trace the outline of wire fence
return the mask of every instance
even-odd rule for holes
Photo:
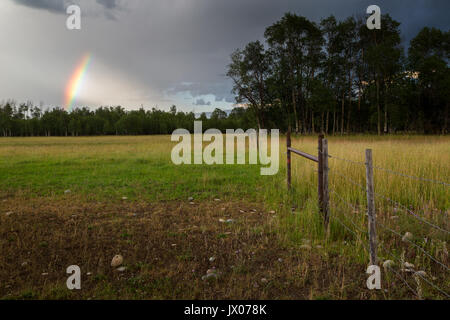
[[[433,283],[425,271],[418,271],[409,265],[409,268],[405,268],[404,263],[392,251],[386,248],[381,241],[378,245],[393,259],[400,261],[400,272],[391,266],[386,268],[393,272],[395,277],[402,281],[408,289],[418,298],[422,298],[422,294],[418,279],[426,283],[433,289],[445,297],[450,298],[446,290]],[[415,249],[445,272],[449,272],[449,267],[430,252],[423,247],[417,244],[410,238],[400,232],[396,231],[378,218],[375,224],[381,226],[384,231],[411,247]],[[397,211],[406,213],[408,217],[416,221],[442,233],[447,236],[450,232],[445,228],[427,220],[414,210],[388,196],[377,192],[373,192],[374,196],[378,199],[385,201],[390,205],[394,206]],[[372,168],[378,170],[401,177],[442,185],[446,187],[450,186],[450,184],[442,181],[415,176],[396,171],[378,166],[372,165]],[[348,207],[354,213],[359,213],[363,212],[367,217],[367,205],[362,208],[361,204],[356,204],[347,200],[334,189],[330,189],[333,196],[330,200],[332,202],[334,197],[341,203]],[[328,169],[330,174],[343,179],[358,189],[356,190],[367,192],[367,185],[349,177],[349,175],[331,166]],[[358,233],[368,234],[368,231],[363,231],[360,225],[348,214],[344,215],[351,224],[345,225],[338,217],[333,218],[348,231],[355,235],[358,239],[362,238],[356,234]],[[353,166],[358,166],[367,168],[368,162],[347,159],[328,154],[328,158],[333,159],[347,163]],[[408,273],[412,274],[418,289],[414,290],[413,286],[407,280]],[[335,216],[332,213],[331,217]]]
[[[378,264],[377,250],[384,251],[383,258],[390,258],[395,260],[399,263],[400,269],[386,264],[388,259],[383,262],[383,267],[391,271],[393,275],[404,283],[407,289],[419,298],[423,298],[422,284],[426,283],[434,290],[444,297],[449,298],[448,289],[441,289],[442,284],[448,286],[448,281],[443,281],[438,284],[432,282],[440,279],[431,276],[432,272],[437,272],[440,277],[447,280],[449,269],[447,262],[449,257],[445,247],[450,235],[448,220],[444,220],[444,226],[439,222],[427,220],[425,212],[396,200],[393,196],[375,192],[374,170],[381,171],[387,174],[406,179],[434,184],[446,188],[450,186],[448,182],[404,173],[374,165],[372,158],[372,151],[367,148],[365,162],[336,156],[328,154],[328,141],[321,135],[319,136],[317,157],[291,147],[290,132],[287,133],[287,159],[288,189],[291,189],[291,153],[298,155],[309,160],[307,164],[317,175],[316,187],[307,179],[301,180],[312,188],[317,188],[319,208],[324,217],[325,230],[329,233],[328,220],[334,221],[353,236],[362,246],[365,252],[369,255],[371,264]],[[420,238],[427,231],[426,238],[432,241],[421,244],[416,241],[419,237],[399,230],[415,226],[416,222],[420,224]],[[382,221],[387,216],[382,209],[392,209],[396,212],[401,212],[404,219],[400,225],[390,221]],[[352,171],[351,175],[336,168],[335,163],[330,167],[328,159],[335,160],[349,164]],[[421,270],[417,271],[414,265],[406,262],[404,258],[405,252],[409,253],[409,257],[422,262]],[[353,200],[348,199],[338,192],[346,187],[342,180],[346,181],[354,187],[348,193]],[[403,250],[401,259],[391,250],[392,245]],[[365,168],[365,176],[353,177],[358,175],[358,171],[351,167]],[[438,250],[436,245],[440,240],[444,247],[441,251],[441,259],[437,255]],[[329,188],[330,176],[339,179]],[[432,236],[445,237],[433,242]],[[383,232],[377,234],[377,226],[381,227]],[[415,290],[410,280],[414,280],[417,289]],[[383,213],[377,216],[377,212]],[[390,246],[385,245],[390,242]]]

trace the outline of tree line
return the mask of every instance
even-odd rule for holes
[[[450,82],[449,64],[450,46],[450,31],[425,27],[412,39],[406,53],[401,44],[400,24],[388,15],[383,15],[381,29],[368,30],[364,18],[352,17],[339,21],[333,16],[322,19],[319,24],[292,13],[288,13],[264,31],[264,42],[254,40],[231,54],[231,61],[227,68],[227,76],[232,79],[236,103],[246,106],[234,108],[229,114],[217,108],[208,118],[204,112],[197,120],[202,120],[204,130],[211,128],[221,129],[276,128],[286,131],[289,127],[293,131],[304,134],[322,132],[329,134],[374,133],[448,133]],[[128,111],[120,106],[99,108],[95,110],[84,107],[68,112],[58,107],[43,110],[29,102],[18,104],[13,101],[0,102],[0,136],[57,136],[171,134],[176,128],[185,128],[193,132],[194,113],[177,112],[176,106],[172,106],[169,111],[139,109]]]
[[[233,91],[237,97],[237,102],[247,104],[253,111],[260,128],[271,127],[286,128],[291,127],[293,131],[304,133],[324,132],[330,134],[365,132],[381,134],[399,132],[448,133],[450,81],[449,66],[450,32],[432,28],[424,27],[410,43],[407,54],[401,44],[400,24],[388,15],[382,15],[381,29],[368,30],[364,18],[350,17],[339,22],[333,15],[316,23],[295,14],[287,13],[278,21],[266,29],[264,34],[265,42],[255,41],[232,53],[227,73],[234,83]]]
[[[177,111],[176,106],[172,106],[168,112],[156,109],[148,110],[141,109],[128,111],[120,106],[112,107],[101,107],[95,110],[91,110],[85,107],[77,108],[70,113],[60,108],[54,108],[43,110],[29,102],[18,104],[13,101],[8,101],[0,104],[0,136],[76,136],[99,135],[138,135],[161,134],[170,134],[178,128],[184,128],[193,133],[195,120],[201,120],[203,129],[216,128],[221,130],[242,128],[246,129],[255,127],[255,119],[250,109],[234,108],[228,115],[224,110],[215,109],[209,117],[203,112],[198,118],[193,112],[187,113]]]

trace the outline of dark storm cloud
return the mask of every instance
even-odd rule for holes
[[[231,87],[223,75],[229,62],[229,56],[232,51],[243,46],[247,43],[258,39],[263,40],[263,35],[266,28],[281,18],[283,14],[289,11],[306,17],[313,21],[318,22],[323,18],[334,15],[339,19],[344,19],[352,15],[366,17],[366,10],[369,5],[376,4],[380,6],[383,13],[388,13],[395,19],[401,22],[402,37],[405,47],[424,25],[433,25],[444,29],[449,27],[447,13],[450,8],[450,1],[442,0],[425,1],[421,0],[399,0],[395,1],[381,0],[349,0],[345,1],[325,0],[304,1],[294,0],[228,0],[226,1],[191,1],[192,6],[195,10],[180,17],[181,21],[175,23],[174,28],[180,28],[177,38],[170,40],[175,42],[180,41],[184,47],[192,52],[191,59],[202,61],[198,56],[207,56],[211,62],[206,66],[199,66],[197,74],[199,78],[203,72],[210,72],[208,79],[215,79],[213,83],[206,81],[188,85],[179,85],[173,88],[173,92],[188,90],[193,96],[211,93],[216,95],[219,100],[233,101],[233,96],[230,92]],[[165,26],[170,30],[171,26]]]
[[[61,13],[65,13],[68,5],[75,4],[80,4],[83,2],[79,0],[20,0],[11,0],[19,4],[27,6],[38,9],[42,9],[47,10],[53,12]],[[117,0],[96,0],[97,3],[102,6],[106,9],[113,9],[117,8],[118,4],[117,5]]]
[[[423,26],[434,26],[445,30],[449,28],[448,16],[450,1],[445,0],[247,0],[97,0],[11,0],[7,2],[43,9],[33,12],[33,23],[40,29],[25,39],[15,41],[28,31],[19,29],[6,35],[6,42],[18,42],[15,49],[20,55],[27,55],[22,60],[38,66],[48,59],[46,67],[55,69],[49,57],[72,57],[74,62],[83,52],[92,52],[94,57],[92,69],[100,63],[146,88],[144,104],[171,104],[166,99],[178,99],[177,105],[184,103],[191,108],[197,99],[206,99],[211,102],[211,109],[218,105],[234,102],[231,81],[225,76],[231,53],[251,41],[262,40],[266,28],[277,21],[288,11],[318,22],[323,18],[334,15],[340,20],[353,15],[366,17],[366,8],[372,4],[380,5],[382,13],[389,13],[391,17],[400,22],[405,47]],[[65,29],[58,29],[59,20],[42,14],[44,10],[62,14],[69,3],[81,4],[83,11],[96,10],[93,18],[87,20],[80,32],[68,34]],[[17,28],[17,18],[4,15],[4,25],[10,28]],[[18,54],[12,50],[8,55],[14,59]],[[47,101],[51,99],[42,94],[42,100]],[[106,16],[117,19],[101,19]],[[61,20],[61,15],[54,15]],[[132,97],[139,101],[139,97]]]
[[[67,5],[68,1],[62,0],[12,0],[15,2],[19,4],[39,9],[43,9],[54,12],[65,12]]]

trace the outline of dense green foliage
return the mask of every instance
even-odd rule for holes
[[[5,136],[74,136],[97,135],[137,135],[160,134],[170,134],[178,128],[184,128],[192,132],[196,118],[194,113],[177,112],[174,105],[169,112],[154,109],[150,110],[141,109],[128,112],[121,107],[102,107],[93,111],[87,108],[77,109],[69,113],[62,109],[58,108],[49,109],[42,112],[40,108],[27,104],[21,104],[17,106],[13,101],[9,101],[0,106],[0,135]],[[255,127],[254,118],[250,109],[236,108],[228,115],[222,110],[216,109],[209,118],[203,112],[197,120],[202,120],[204,130],[211,128],[217,128],[221,130],[242,128],[246,129]]]
[[[251,42],[243,49],[236,50],[231,56],[232,61],[228,68],[228,76],[233,80],[238,102],[247,104],[253,110],[261,127],[285,128],[290,125],[296,132],[311,133],[320,131],[328,133],[376,132],[381,133],[397,132],[448,133],[450,78],[448,63],[450,52],[450,32],[424,27],[411,42],[407,56],[401,44],[400,24],[388,15],[382,16],[382,26],[380,30],[369,30],[364,19],[349,18],[338,22],[333,15],[317,24],[295,14],[287,13],[282,19],[265,30],[265,45],[259,41]]]

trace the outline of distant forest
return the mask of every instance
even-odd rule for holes
[[[290,127],[292,131],[305,134],[323,133],[334,134],[373,133],[379,134],[399,133],[448,134],[450,86],[449,62],[450,54],[450,32],[428,27],[423,28],[410,43],[407,50],[401,46],[400,24],[388,15],[382,15],[381,30],[367,28],[365,19],[352,17],[338,22],[333,15],[317,23],[313,22],[304,17],[289,13],[264,31],[265,42],[255,41],[232,53],[230,63],[227,67],[227,76],[232,79],[236,103],[247,106],[234,108],[230,115],[217,108],[208,119],[204,113],[200,116],[204,130],[211,128],[225,129],[276,128],[285,131]],[[57,107],[44,110],[30,103],[17,104],[13,100],[0,104],[0,136],[61,136],[102,135],[171,134],[176,128],[185,128],[193,132],[193,122],[196,118],[193,113],[177,112],[175,105],[167,112],[155,109],[127,111],[120,106],[99,108],[94,111],[86,107],[69,112]]]

